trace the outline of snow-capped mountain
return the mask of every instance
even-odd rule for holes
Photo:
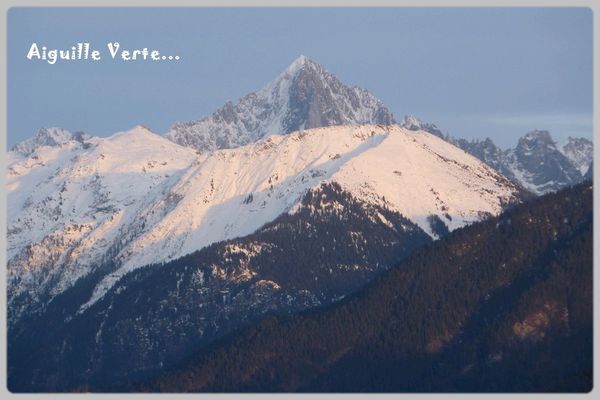
[[[162,196],[177,179],[176,175],[196,159],[195,151],[177,145],[151,132],[144,127],[138,126],[130,131],[115,134],[108,138],[88,137],[82,140],[68,140],[71,136],[67,131],[60,131],[66,140],[25,142],[33,152],[27,156],[18,150],[26,147],[18,144],[8,155],[7,176],[8,208],[11,212],[8,219],[7,244],[9,299],[25,297],[24,307],[30,298],[36,302],[47,300],[72,285],[75,281],[116,257],[120,250],[136,240],[149,214],[153,216],[150,207],[160,200],[167,203],[173,199]],[[19,314],[19,309],[15,303],[9,312]]]
[[[282,315],[329,304],[355,291],[412,252],[452,230],[501,211],[506,206],[519,200],[520,190],[500,174],[463,151],[427,132],[406,130],[397,126],[366,125],[328,127],[271,136],[244,147],[199,154],[140,127],[105,138],[94,137],[38,147],[28,156],[13,151],[9,153],[8,196],[10,210],[8,239],[9,257],[8,266],[11,376],[18,376],[28,388],[67,387],[88,379],[125,379],[132,374],[158,371],[165,363],[178,361],[196,346],[206,344],[272,312]],[[33,342],[42,352],[29,351]]]
[[[34,303],[44,303],[71,286],[82,277],[97,273],[98,283],[81,312],[98,300],[126,273],[142,266],[172,260],[214,243],[250,234],[283,213],[293,213],[306,192],[324,182],[334,183],[366,204],[375,204],[400,213],[434,238],[440,234],[440,224],[451,230],[501,211],[505,205],[517,200],[519,192],[515,186],[491,168],[452,145],[424,131],[409,131],[397,126],[365,125],[328,127],[273,136],[240,148],[199,154],[140,127],[105,138],[92,137],[81,142],[72,140],[56,145],[39,146],[28,157],[16,151],[9,152],[7,182],[9,215],[8,224],[8,284],[11,317],[16,317]]]
[[[516,147],[505,150],[498,147],[490,138],[469,140],[444,135],[435,124],[424,122],[412,115],[406,115],[399,124],[409,130],[422,130],[433,134],[451,143],[484,162],[517,184],[536,194],[541,194],[553,191],[582,181],[592,162],[593,156],[593,146],[590,140],[583,138],[571,138],[562,146],[557,145],[548,131],[536,130],[528,133],[520,138]]]
[[[520,139],[515,149],[508,150],[506,154],[505,165],[522,184],[526,188],[537,194],[555,191],[565,186],[572,185],[582,180],[582,173],[572,164],[570,160],[561,153],[548,131],[540,131],[536,130],[528,133]]]
[[[21,142],[14,146],[11,150],[16,153],[27,156],[34,152],[38,148],[44,146],[59,146],[73,141],[75,142],[82,143],[91,137],[83,132],[70,132],[61,128],[52,127],[54,128],[41,128],[34,137]]]
[[[489,138],[482,140],[477,139],[471,140],[460,138],[456,138],[449,135],[444,135],[442,131],[435,124],[423,121],[419,118],[413,115],[405,115],[399,125],[406,129],[414,131],[422,130],[430,133],[458,147],[479,159],[519,185],[522,185],[522,182],[518,181],[510,169],[506,167],[505,162],[506,155],[504,151],[494,144],[494,142]]]
[[[90,288],[85,279],[56,297],[42,314],[31,322],[20,323],[20,334],[10,335],[10,389],[67,390],[87,382],[111,382],[113,388],[134,376],[151,375],[191,354],[196,349],[234,331],[265,318],[265,314],[288,315],[310,308],[327,305],[361,288],[368,282],[432,240],[426,233],[401,215],[384,207],[361,202],[337,184],[325,183],[306,192],[292,214],[284,213],[250,235],[218,243],[168,263],[139,268],[122,278],[100,299],[83,312],[77,312],[77,306],[87,299]],[[36,332],[45,332],[41,338]]]
[[[575,138],[569,137],[566,143],[558,148],[571,162],[579,171],[582,175],[586,173],[590,167],[593,156],[593,144],[591,140],[584,138]]]
[[[336,125],[387,124],[393,123],[393,116],[381,101],[364,89],[345,85],[318,63],[304,56],[300,56],[276,78],[258,92],[248,94],[235,103],[229,102],[210,116],[194,121],[175,124],[167,134],[167,138],[181,145],[204,151],[239,147],[273,134],[284,134],[299,130]]]

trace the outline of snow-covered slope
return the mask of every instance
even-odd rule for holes
[[[52,127],[52,128],[41,128],[35,136],[19,143],[11,149],[12,152],[20,155],[27,156],[34,152],[37,148],[45,146],[59,146],[71,142],[77,142],[82,143],[86,140],[90,139],[90,136],[81,132],[77,132],[73,133],[61,128]]]
[[[118,133],[104,139],[93,137],[86,140],[67,140],[36,146],[28,157],[17,151],[8,152],[7,186],[9,215],[7,236],[8,278],[9,299],[24,294],[36,300],[43,295],[53,296],[71,285],[78,279],[115,256],[144,230],[143,219],[148,207],[167,192],[170,185],[177,181],[177,175],[196,158],[194,151],[177,145],[139,126],[129,131]]]
[[[499,213],[504,205],[516,200],[518,189],[503,176],[467,153],[426,132],[406,130],[397,126],[365,125],[329,127],[273,136],[243,147],[201,155],[140,127],[105,138],[91,138],[83,142],[69,141],[60,145],[38,147],[28,158],[17,152],[9,154],[8,185],[8,204],[11,211],[8,222],[9,300],[21,295],[43,298],[39,293],[52,297],[103,264],[105,272],[88,305],[100,298],[124,273],[145,265],[174,259],[216,242],[249,234],[283,213],[292,212],[304,194],[322,182],[335,182],[359,200],[397,210],[435,238],[431,218],[442,220],[451,230],[480,219],[483,215]]]
[[[304,56],[300,56],[282,73],[258,92],[249,94],[240,99],[236,104],[229,102],[210,116],[196,121],[175,124],[167,134],[167,138],[179,144],[204,151],[239,147],[256,141],[272,134],[284,134],[303,129],[336,125],[377,124],[393,124],[393,117],[381,101],[364,89],[346,86],[319,64]]]
[[[404,128],[415,131],[423,130],[441,138],[458,147],[481,160],[517,184],[538,195],[554,191],[581,181],[588,170],[593,158],[593,145],[591,141],[585,138],[569,138],[567,142],[560,146],[554,141],[548,131],[536,130],[529,132],[520,138],[516,147],[504,150],[495,145],[491,138],[470,140],[444,135],[436,125],[424,122],[412,115],[406,115],[400,124]]]

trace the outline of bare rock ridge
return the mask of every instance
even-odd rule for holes
[[[175,124],[167,134],[167,138],[181,145],[204,151],[238,147],[258,140],[272,134],[286,134],[298,130],[337,125],[381,124],[386,125],[394,123],[393,116],[381,101],[364,89],[347,86],[318,63],[304,56],[300,56],[276,78],[259,91],[248,94],[240,99],[237,103],[229,102],[210,116],[194,121]]]

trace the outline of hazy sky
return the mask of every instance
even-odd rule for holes
[[[8,146],[34,135],[40,127],[57,126],[104,136],[142,123],[158,133],[165,133],[174,122],[198,119],[218,109],[226,100],[235,100],[264,86],[301,53],[317,61],[349,85],[362,86],[384,101],[398,120],[408,112],[438,125],[442,130],[456,136],[469,138],[490,136],[503,147],[514,145],[518,137],[531,129],[548,129],[558,141],[570,136],[592,136],[592,13],[586,8],[520,8],[488,9],[480,8],[306,9],[108,8],[45,8],[12,8],[8,20]],[[77,42],[89,42],[103,54],[100,62],[60,62],[53,65],[25,58],[33,41],[49,48],[68,49]],[[126,62],[110,60],[106,43],[119,41],[122,49],[147,48],[182,57],[178,62]]]

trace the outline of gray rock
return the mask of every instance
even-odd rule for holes
[[[219,149],[239,147],[256,141],[272,134],[284,134],[299,130],[336,125],[379,124],[388,125],[394,123],[393,116],[380,100],[376,98],[365,89],[347,86],[316,62],[301,55],[282,73],[258,92],[249,94],[240,99],[237,103],[229,102],[211,115],[197,121],[176,123],[165,136],[180,145],[191,147],[201,151],[213,151]]]

